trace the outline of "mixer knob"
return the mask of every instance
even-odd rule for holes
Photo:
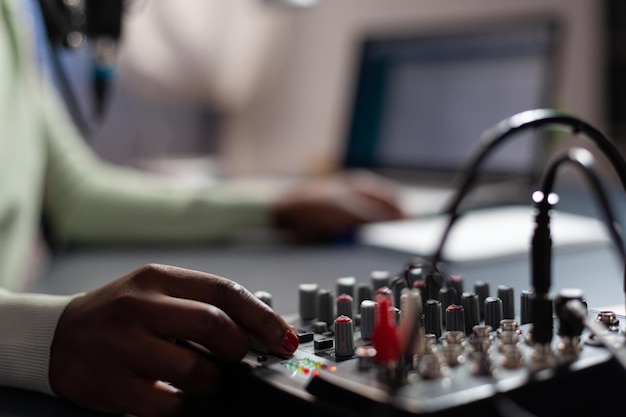
[[[564,310],[564,307],[567,302],[573,300],[577,300],[584,303],[583,294],[582,290],[571,288],[567,288],[559,291],[555,299],[555,311],[559,319],[559,325],[558,334],[561,336],[575,337],[581,335],[584,327],[583,323],[573,317]]]
[[[456,297],[455,301],[455,305],[456,304],[460,303],[460,297],[462,293],[463,295],[464,289],[464,280],[462,276],[460,275],[450,275],[448,278],[448,285],[449,287],[454,289]]]
[[[485,312],[485,324],[490,326],[494,329],[498,329],[500,325],[500,321],[502,320],[503,313],[502,300],[496,297],[487,297],[484,304]]]
[[[390,286],[391,280],[391,275],[388,271],[380,270],[375,270],[370,273],[370,278],[372,289],[375,291],[381,288]]]
[[[422,300],[426,300],[428,299],[427,294],[427,289],[426,282],[424,281],[415,281],[412,286],[420,291],[421,297]]]
[[[478,296],[479,306],[480,319],[483,320],[485,316],[484,315],[484,307],[486,298],[490,296],[490,287],[488,282],[482,281],[476,281],[474,284],[474,293]]]
[[[437,338],[441,337],[442,333],[442,306],[440,301],[433,299],[427,299],[424,305],[424,321],[425,333],[430,333],[434,334]]]
[[[317,314],[316,310],[318,289],[319,289],[318,284],[312,283],[303,283],[299,285],[299,310],[301,319],[305,321],[312,320],[316,318]]]
[[[357,300],[356,307],[360,306],[361,302],[364,300],[373,300],[373,294],[372,289],[369,284],[362,283],[358,285],[357,290]]]
[[[531,308],[532,304],[531,301],[531,297],[533,293],[531,290],[523,290],[520,295],[520,307],[521,311],[520,316],[520,324],[524,324],[531,323],[532,315]]]
[[[341,277],[336,280],[336,294],[339,295],[343,294],[347,294],[354,299],[355,296],[356,278],[352,276],[347,276],[345,277]]]
[[[345,293],[338,296],[336,304],[337,306],[337,316],[343,315],[352,318],[354,310],[353,303],[353,297]]]
[[[424,272],[424,271],[422,267],[416,267],[409,269],[406,274],[406,276],[409,286],[413,286],[416,282],[423,282],[425,285]]]
[[[317,308],[318,310],[318,314],[317,316],[319,321],[324,322],[329,326],[333,323],[336,317],[335,310],[335,305],[334,294],[330,291],[326,289],[319,289],[317,300],[318,304]]]
[[[437,299],[441,302],[441,308],[444,313],[450,305],[457,304],[456,301],[457,296],[456,292],[453,288],[449,287],[444,287],[439,290],[439,294]],[[445,315],[441,318],[445,325],[447,317]]]
[[[377,303],[372,300],[363,300],[360,305],[361,323],[360,329],[361,331],[361,337],[364,339],[371,339],[373,336],[373,331],[375,326],[376,320],[376,315]]]
[[[271,307],[272,307],[272,296],[269,292],[265,291],[256,291],[254,294],[256,297],[267,305]]]
[[[407,284],[405,280],[403,279],[398,279],[393,282],[392,286],[393,300],[394,306],[399,307],[401,304],[401,295],[403,290],[407,288]]]
[[[507,319],[515,319],[515,314],[514,291],[513,287],[505,285],[499,285],[497,289],[497,297],[502,300],[502,307],[503,311],[502,318]]]
[[[341,315],[336,318],[334,323],[335,335],[335,356],[342,358],[354,356],[354,332],[352,319],[349,316]]]
[[[446,329],[449,331],[454,331],[465,332],[465,323],[464,310],[462,306],[456,304],[452,304],[447,307],[446,312]]]
[[[464,292],[461,296],[461,304],[464,310],[465,324],[465,334],[470,335],[474,326],[478,325],[480,323],[479,300],[477,294],[468,292]]]

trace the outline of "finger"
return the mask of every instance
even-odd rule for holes
[[[403,212],[398,203],[398,185],[387,179],[368,173],[355,173],[354,175],[347,177],[347,181],[360,193],[383,206],[388,211],[386,215],[388,219],[400,219],[406,217],[405,213]]]
[[[295,351],[298,345],[297,335],[284,319],[278,315],[265,303],[260,300],[240,284],[225,278],[203,272],[163,265],[149,265],[149,275],[159,275],[159,283],[168,294],[174,297],[200,301],[218,307],[237,323],[245,329],[270,350],[280,355],[290,355]]]
[[[148,379],[165,381],[180,389],[186,393],[195,396],[209,397],[215,392],[220,376],[220,372],[215,362],[201,352],[146,334],[143,340],[139,340],[139,345],[147,347],[141,350],[135,349],[126,356],[127,366],[138,374]]]
[[[250,337],[247,331],[237,323],[222,310],[214,305],[189,299],[175,298],[164,296],[153,299],[154,305],[146,319],[152,331],[161,336],[169,339],[190,340],[198,343],[209,349],[214,356],[227,361],[233,361],[241,359],[248,351],[250,347]]]
[[[368,194],[367,192],[363,192],[355,197],[351,203],[355,206],[352,208],[353,212],[362,214],[363,223],[395,220],[399,220],[405,218],[405,216],[398,206],[388,200],[382,198],[376,194]]]
[[[120,409],[129,414],[139,417],[168,417],[183,416],[187,415],[188,403],[188,398],[184,392],[171,385],[161,381],[157,381],[137,376],[128,378],[123,390],[116,390],[121,396],[118,401],[120,401]]]

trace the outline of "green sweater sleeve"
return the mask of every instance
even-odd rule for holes
[[[108,163],[98,158],[85,143],[69,120],[56,96],[48,94],[45,106],[47,133],[47,158],[45,182],[45,206],[50,228],[55,238],[65,243],[145,243],[208,242],[227,239],[235,232],[250,228],[266,228],[269,223],[268,207],[275,196],[249,189],[239,189],[227,183],[201,188],[184,187],[166,179],[141,171]]]

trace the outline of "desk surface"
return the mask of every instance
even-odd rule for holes
[[[131,248],[79,250],[66,253],[52,265],[45,279],[39,282],[32,290],[60,294],[93,289],[147,262],[165,263],[212,272],[238,281],[253,291],[264,290],[272,294],[274,307],[281,315],[296,312],[298,300],[297,293],[299,283],[316,282],[322,287],[334,290],[337,277],[354,276],[358,282],[367,282],[370,272],[376,268],[396,272],[411,258],[411,254],[364,246],[340,246],[335,247],[265,247],[223,248],[207,247],[135,249]],[[612,248],[605,246],[554,253],[554,288],[574,287],[583,289],[591,306],[623,304],[622,277],[620,264]],[[99,414],[87,412],[58,399],[25,391],[3,388],[0,391],[0,417],[91,417]],[[511,285],[518,291],[529,288],[529,263],[527,257],[507,260],[449,265],[450,272],[464,275],[466,288],[470,288],[476,280],[489,281],[494,289],[499,284]]]
[[[356,245],[325,247],[287,247],[267,245],[249,245],[228,247],[212,247],[94,248],[69,251],[59,256],[51,265],[44,278],[35,284],[30,290],[47,293],[66,294],[91,290],[146,263],[153,262],[170,264],[214,273],[237,281],[252,291],[263,290],[272,293],[274,310],[283,315],[298,312],[298,284],[317,282],[320,287],[334,290],[337,277],[354,276],[358,282],[367,282],[372,270],[386,270],[396,273],[411,259],[412,254],[378,248]],[[553,287],[555,291],[566,286],[582,289],[590,307],[624,305],[623,266],[614,249],[608,244],[589,247],[555,251],[553,258]],[[449,265],[449,272],[464,276],[467,289],[477,280],[488,281],[494,289],[500,284],[512,285],[517,292],[529,288],[531,266],[527,255],[511,258]],[[80,409],[55,398],[20,390],[0,388],[0,417],[90,417],[98,415]],[[598,212],[587,200],[581,206],[584,214]]]

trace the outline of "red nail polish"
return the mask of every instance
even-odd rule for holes
[[[286,332],[284,337],[282,341],[282,348],[286,351],[290,353],[291,353],[295,352],[299,345],[298,337],[297,336],[292,330]]]

